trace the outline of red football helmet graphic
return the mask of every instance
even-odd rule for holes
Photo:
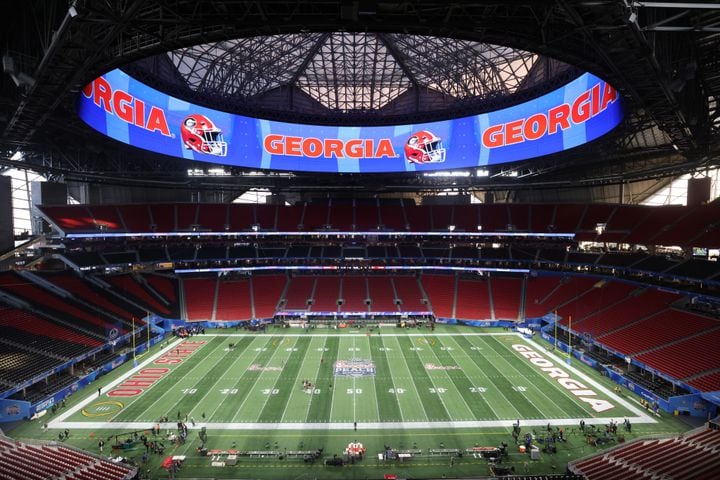
[[[405,145],[404,149],[406,160],[410,162],[419,164],[428,163],[439,163],[445,161],[446,150],[443,146],[441,138],[429,131],[425,130],[413,134],[408,139]]]
[[[199,114],[192,114],[184,119],[181,126],[181,135],[183,144],[186,148],[197,152],[224,157],[227,153],[227,144],[224,140],[222,132],[210,119],[203,115]]]

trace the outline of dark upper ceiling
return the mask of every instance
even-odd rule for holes
[[[368,38],[402,38],[406,35],[423,35],[511,47],[555,59],[599,75],[618,88],[629,107],[624,125],[603,139],[558,155],[490,169],[489,176],[443,179],[406,175],[317,175],[261,176],[238,173],[220,180],[228,188],[244,189],[253,186],[268,186],[280,189],[324,189],[350,187],[379,191],[432,189],[452,184],[460,188],[499,189],[613,183],[673,175],[717,165],[720,142],[720,12],[715,4],[704,5],[661,2],[598,1],[516,1],[488,2],[347,0],[169,1],[85,0],[68,3],[27,0],[3,17],[4,76],[0,77],[0,160],[5,166],[30,167],[51,177],[97,182],[214,188],[213,181],[187,176],[188,162],[133,149],[97,135],[76,118],[73,105],[81,86],[105,71],[143,59],[138,65],[147,67],[153,56],[168,58],[167,51],[181,52],[178,63],[205,45],[264,35],[279,38],[300,34],[317,40],[320,49],[334,38],[349,39],[353,32],[373,32]],[[23,160],[8,159],[18,148],[24,152]]]

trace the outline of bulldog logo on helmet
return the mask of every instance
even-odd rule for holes
[[[181,126],[181,135],[183,144],[187,149],[206,154],[225,157],[227,153],[227,144],[224,140],[222,132],[208,117],[200,114],[192,114],[184,119]]]
[[[438,136],[427,130],[423,130],[413,134],[408,139],[405,145],[404,149],[406,160],[412,163],[422,164],[427,163],[439,163],[445,161],[446,150],[443,146],[442,141]]]

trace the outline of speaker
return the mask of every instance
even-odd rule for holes
[[[700,178],[694,178],[688,179],[688,183],[687,206],[695,206],[707,203],[710,199],[711,187],[711,177],[702,177]]]

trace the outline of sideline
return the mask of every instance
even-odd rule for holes
[[[352,421],[328,423],[255,423],[243,422],[221,423],[196,423],[195,427],[187,426],[191,430],[199,430],[204,427],[211,430],[262,430],[266,431],[287,430],[354,430]],[[477,428],[500,427],[512,428],[517,420],[464,421],[412,422],[358,422],[358,430],[416,429],[461,428]],[[60,425],[64,428],[83,429],[127,429],[138,430],[150,428],[156,422],[64,422]],[[550,423],[555,426],[577,426],[581,420],[585,420],[586,425],[606,425],[611,418],[579,418],[570,418],[521,419],[521,426],[542,427]],[[657,423],[649,417],[623,417],[630,419],[634,424]],[[161,424],[161,429],[177,428],[177,422],[170,422]]]

